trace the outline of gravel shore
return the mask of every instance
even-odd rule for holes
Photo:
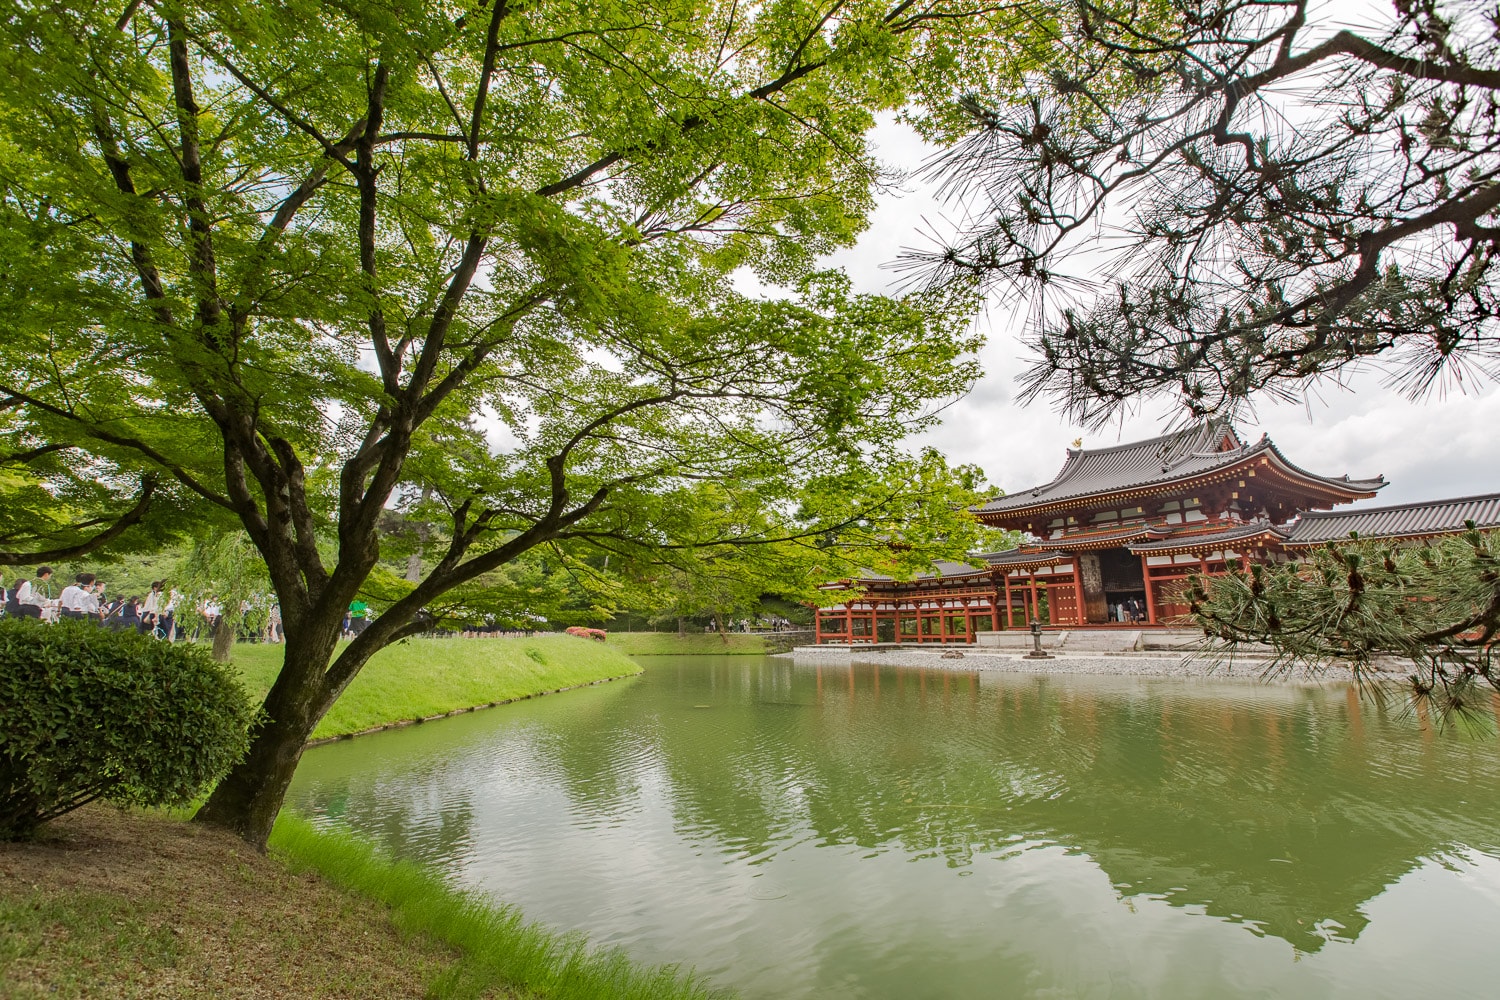
[[[1246,656],[1227,663],[1176,652],[1059,653],[1048,659],[1033,659],[1011,651],[945,648],[907,649],[803,646],[786,653],[798,664],[838,666],[861,664],[956,670],[1041,674],[1069,674],[1123,676],[1189,677],[1281,683],[1324,683],[1352,681],[1352,674],[1347,666],[1337,665],[1315,672],[1301,670],[1268,674],[1271,662],[1266,656]]]

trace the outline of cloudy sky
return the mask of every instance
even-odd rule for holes
[[[1414,403],[1383,387],[1378,372],[1357,375],[1346,387],[1325,385],[1303,405],[1264,404],[1237,425],[1243,437],[1253,440],[1266,432],[1292,462],[1323,475],[1384,476],[1390,484],[1367,506],[1500,491],[1500,464],[1496,458],[1496,434],[1500,432],[1500,388],[1489,383]],[[980,356],[985,374],[972,393],[945,410],[942,425],[918,439],[942,449],[951,462],[979,464],[992,482],[1010,493],[1051,480],[1063,463],[1067,446],[1081,436],[1086,447],[1100,447],[1162,434],[1171,415],[1163,408],[1136,413],[1104,430],[1088,432],[1071,425],[1046,403],[1017,404],[1017,378],[1028,362],[1020,338],[1026,315],[996,304],[977,320],[988,341]],[[829,259],[846,270],[861,291],[894,291],[899,277],[887,267],[903,248],[922,245],[922,232],[942,229],[955,210],[936,201],[929,189],[913,182],[902,195],[886,194],[858,245]],[[878,155],[887,165],[909,170],[921,164],[929,152],[908,128],[887,122],[873,136]]]

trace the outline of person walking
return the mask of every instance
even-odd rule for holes
[[[92,619],[94,624],[98,625],[102,624],[110,609],[110,606],[105,595],[105,586],[104,582],[96,578],[92,586],[88,588],[86,605],[90,605],[85,611]]]
[[[50,603],[51,599],[50,580],[54,572],[50,566],[43,565],[37,568],[35,581],[29,579],[23,580],[17,588],[13,597],[17,616],[41,620],[45,609]]]
[[[162,590],[165,582],[160,580],[151,582],[149,591],[140,607],[140,619],[137,629],[142,634],[146,634],[152,631],[157,627],[162,611]]]
[[[117,603],[104,621],[104,625],[112,631],[138,631],[141,625],[140,610],[141,598],[132,596]]]
[[[61,617],[76,620],[83,620],[89,617],[90,612],[97,611],[97,601],[93,599],[91,593],[95,578],[93,574],[82,573],[75,576],[75,581],[64,589],[59,597],[58,609]]]
[[[368,623],[368,604],[357,598],[349,605],[347,631],[352,635],[356,636],[363,632]]]
[[[168,596],[162,611],[159,626],[163,638],[170,642],[174,642],[176,638],[176,629],[175,612],[182,596],[174,587],[167,590]]]

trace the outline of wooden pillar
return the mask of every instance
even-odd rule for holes
[[[1075,575],[1080,582],[1085,611],[1084,620],[1090,623],[1103,623],[1109,621],[1108,600],[1105,592],[1099,556],[1091,551],[1075,554],[1073,559]]]
[[[964,598],[964,611],[965,637],[966,643],[971,644],[975,643],[976,632],[972,615],[970,611],[969,598]]]
[[[999,615],[998,608],[1000,597],[999,588],[995,587],[990,596],[991,620],[991,627],[993,631],[999,631],[1001,627],[999,623]]]
[[[1004,578],[1005,610],[1006,620],[1005,629],[1009,630],[1013,627],[1012,600],[1011,586],[1009,573],[1008,570]]]
[[[1144,553],[1140,555],[1142,567],[1144,584],[1146,593],[1147,617],[1147,623],[1153,625],[1158,624],[1154,598],[1154,590],[1150,574],[1150,568],[1148,564],[1148,556]]]
[[[1075,593],[1075,623],[1079,625],[1087,624],[1087,618],[1083,587],[1078,563],[1076,557],[1072,560],[1073,574],[1073,585]]]
[[[823,640],[822,625],[823,612],[821,608],[815,608],[815,644],[821,644]]]
[[[1038,591],[1035,568],[1033,568],[1030,575],[1031,612],[1028,618],[1040,621]],[[1043,621],[1043,625],[1048,624]]]
[[[939,644],[946,644],[948,637],[948,630],[947,626],[948,618],[948,610],[946,606],[946,599],[940,595],[938,600],[939,610]]]
[[[878,631],[878,616],[879,612],[877,607],[872,607],[870,614],[871,624],[871,644],[879,642]]]

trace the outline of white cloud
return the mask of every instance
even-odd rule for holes
[[[1500,387],[1491,384],[1415,404],[1382,385],[1376,373],[1364,373],[1350,378],[1346,387],[1322,386],[1305,405],[1261,404],[1238,425],[1243,435],[1253,439],[1267,432],[1290,460],[1316,473],[1361,478],[1382,473],[1391,483],[1371,505],[1500,491],[1500,469],[1491,458],[1500,421]],[[917,443],[935,445],[953,461],[982,466],[992,482],[1011,492],[1051,480],[1063,463],[1066,449],[1079,436],[1094,448],[1161,434],[1170,415],[1163,406],[1130,415],[1107,430],[1087,433],[1067,423],[1045,403],[1017,404],[1018,377],[1027,365],[1020,337],[1025,316],[996,307],[978,321],[989,340],[980,357],[986,373],[972,393],[946,410],[941,426],[919,436]],[[954,211],[938,202],[930,188],[911,181],[907,191],[883,195],[858,245],[829,257],[828,264],[845,268],[859,290],[895,292],[901,277],[888,267],[903,247],[922,245],[922,232],[941,228]],[[889,165],[910,172],[932,153],[910,129],[887,119],[872,136],[879,156]]]

